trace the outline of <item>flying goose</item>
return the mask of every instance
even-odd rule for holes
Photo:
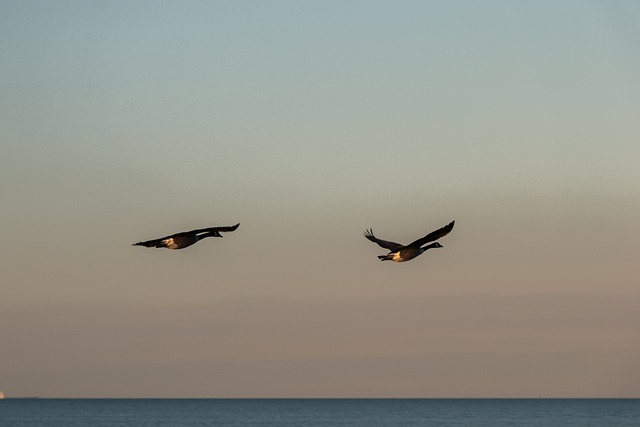
[[[142,242],[135,243],[134,245],[157,248],[182,249],[192,245],[207,237],[223,237],[219,232],[231,232],[237,229],[240,224],[239,223],[233,226],[226,226],[198,229],[186,232],[182,232],[161,238]]]
[[[448,234],[453,229],[455,221],[452,222],[437,230],[432,232],[408,245],[405,246],[401,244],[380,239],[374,236],[372,229],[365,230],[364,235],[367,239],[391,251],[386,255],[381,255],[377,257],[382,261],[387,260],[391,260],[395,262],[403,262],[408,261],[420,255],[431,248],[440,248],[444,246],[434,241]],[[428,245],[423,247],[427,242],[435,242]]]

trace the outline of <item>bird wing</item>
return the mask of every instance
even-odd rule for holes
[[[414,246],[419,247],[426,243],[434,241],[438,239],[447,235],[453,229],[455,221],[452,222],[445,226],[439,229],[432,232],[408,245],[409,246]]]
[[[197,234],[207,232],[216,232],[214,231],[223,232],[230,232],[234,231],[238,228],[240,224],[238,222],[238,224],[231,226],[223,226],[200,229],[193,230],[185,233],[183,234]],[[179,233],[182,234],[184,233]]]
[[[393,251],[395,251],[403,247],[404,245],[397,243],[376,238],[371,228],[367,230],[365,230],[364,235],[367,239],[373,242],[386,249]]]

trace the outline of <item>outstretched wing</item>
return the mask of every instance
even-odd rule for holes
[[[185,233],[188,234],[196,234],[208,232],[230,232],[234,231],[239,227],[240,223],[237,224],[232,226],[223,226],[206,228],[202,229],[198,229],[187,232]]]
[[[413,246],[420,247],[426,243],[434,241],[439,239],[445,236],[450,233],[454,226],[455,221],[452,222],[445,226],[437,230],[432,232],[408,245],[409,246]]]
[[[404,246],[401,244],[380,239],[377,238],[373,233],[372,229],[367,229],[369,230],[365,230],[364,235],[368,240],[377,244],[382,247],[391,251],[396,251]]]

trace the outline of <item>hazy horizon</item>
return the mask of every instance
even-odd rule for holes
[[[640,203],[640,5],[630,1],[453,2],[267,2],[77,1],[1,1],[0,164],[1,221],[0,390],[11,397],[640,397],[640,300],[638,254]],[[361,235],[369,227],[382,239],[408,243],[454,220],[456,228],[439,242],[444,246],[404,264],[378,261],[385,251]],[[238,230],[179,251],[134,247],[133,243],[191,229],[238,223]]]

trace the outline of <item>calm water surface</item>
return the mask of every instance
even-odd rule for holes
[[[640,399],[7,399],[0,402],[0,426],[14,427],[35,426],[51,427],[96,426],[134,427],[157,426],[455,426],[640,426]]]

